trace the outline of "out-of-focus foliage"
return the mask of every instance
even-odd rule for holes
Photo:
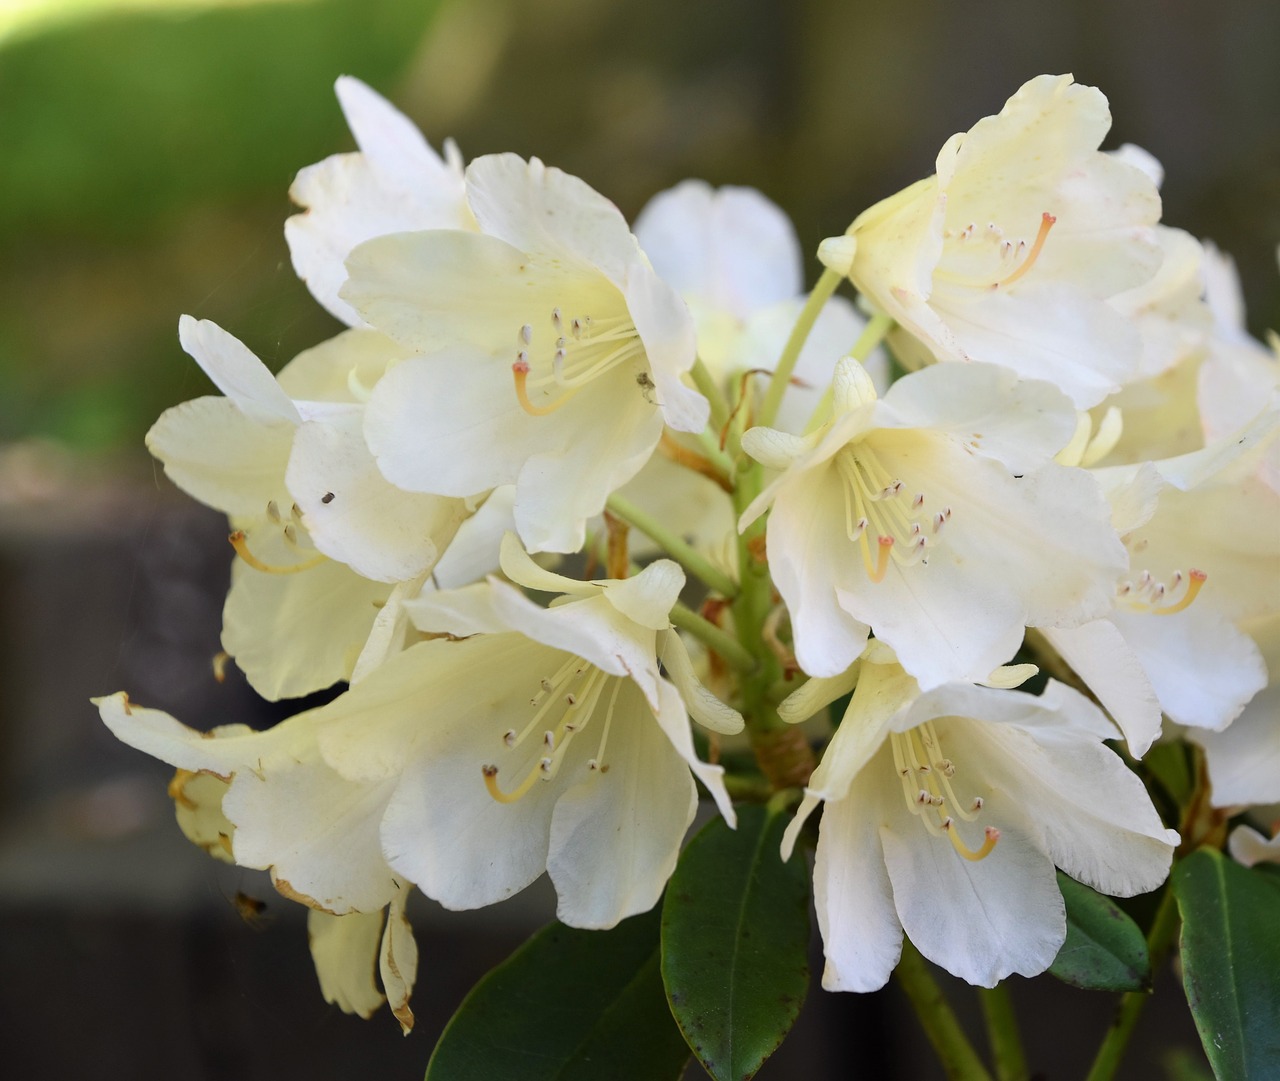
[[[55,233],[80,230],[127,238],[186,203],[286,185],[301,164],[336,150],[344,129],[331,101],[334,73],[355,69],[385,80],[405,66],[435,4],[373,2],[356,5],[344,0],[293,1],[196,10],[103,12],[8,44],[0,65],[0,140],[8,161],[0,177],[0,235],[11,237],[36,229]]]
[[[253,326],[275,326],[296,319],[306,294],[289,272],[280,227],[289,209],[285,193],[298,167],[344,147],[347,137],[331,91],[335,74],[356,70],[375,85],[387,85],[409,64],[437,5],[386,0],[279,0],[272,2],[111,10],[111,5],[80,5],[79,15],[29,27],[0,43],[0,140],[6,151],[0,176],[0,439],[43,432],[91,447],[138,440],[150,415],[192,389],[192,371],[178,352],[174,332],[178,311],[206,304],[211,290],[223,290],[233,310]],[[319,315],[303,340],[314,340],[328,329]]]

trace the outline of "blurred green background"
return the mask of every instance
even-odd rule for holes
[[[789,210],[809,251],[871,202],[927,172],[943,139],[997,109],[1022,80],[1042,71],[1070,71],[1108,93],[1116,119],[1112,143],[1138,141],[1166,163],[1166,220],[1213,239],[1242,264],[1254,330],[1280,325],[1275,247],[1280,235],[1280,7],[1271,0],[1235,0],[1215,6],[1187,0],[1082,0],[1044,5],[1011,0],[857,2],[748,0],[228,0],[0,0],[0,444],[40,435],[88,452],[120,452],[141,461],[141,436],[163,407],[207,391],[203,376],[176,346],[179,313],[216,319],[276,367],[337,328],[293,277],[282,235],[289,183],[299,167],[353,145],[331,91],[336,74],[358,74],[416,119],[434,144],[453,134],[467,156],[512,148],[577,172],[633,215],[650,195],[688,175],[758,186]]]

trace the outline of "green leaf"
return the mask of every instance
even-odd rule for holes
[[[1135,922],[1109,898],[1059,872],[1058,880],[1066,908],[1067,938],[1048,972],[1070,985],[1091,990],[1124,991],[1144,989],[1150,985],[1151,967],[1145,937]]]
[[[807,955],[809,936],[808,868],[801,857],[782,863],[778,850],[788,817],[764,807],[740,805],[736,831],[717,817],[689,843],[669,884],[662,914],[662,974],[672,1011],[691,1049],[711,1076],[719,1081],[749,1079],[779,1046],[799,1014],[809,983]]]
[[[610,931],[584,931],[554,923],[541,930],[473,988],[446,1027],[427,1067],[426,1081],[616,1081],[659,1081],[679,1078],[690,1055],[665,1003],[659,968],[659,911],[627,919]]]
[[[1174,868],[1172,882],[1183,923],[1181,942],[1184,988],[1206,1055],[1220,1081],[1280,1077],[1280,887],[1272,879],[1238,865],[1215,850],[1200,849]]]
[[[1142,765],[1159,783],[1177,807],[1184,805],[1189,799],[1195,784],[1195,778],[1189,759],[1189,751],[1186,744],[1174,740],[1151,747],[1142,761]]]

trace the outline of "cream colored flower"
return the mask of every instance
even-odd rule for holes
[[[455,144],[447,140],[443,159],[431,148],[411,121],[358,79],[342,75],[334,88],[360,151],[338,154],[300,170],[290,190],[291,199],[305,210],[285,221],[285,233],[295,270],[319,302],[336,317],[351,326],[364,326],[363,319],[337,294],[346,277],[345,259],[358,244],[373,237],[424,229],[472,229],[476,226],[464,199],[462,158]]]
[[[1161,213],[1156,187],[1141,169],[1097,150],[1111,123],[1106,99],[1098,90],[1073,83],[1070,76],[1043,75],[1024,84],[1000,113],[949,139],[937,157],[937,173],[863,212],[848,229],[857,246],[848,273],[856,287],[888,314],[917,342],[895,337],[894,346],[914,360],[974,360],[1004,365],[1026,377],[1051,381],[1082,407],[1091,406],[1135,376],[1142,352],[1140,333],[1108,300],[1144,284],[1156,272],[1162,257],[1151,228]]]
[[[939,365],[905,376],[880,400],[858,362],[846,358],[836,370],[834,420],[808,438],[793,437],[767,428],[747,431],[742,447],[764,465],[783,471],[741,517],[743,528],[771,506],[767,538],[771,574],[790,611],[798,663],[809,675],[830,676],[844,671],[862,651],[869,632],[894,647],[905,668],[927,689],[955,680],[981,680],[1015,653],[1027,625],[1076,625],[1109,610],[1115,580],[1125,567],[1125,551],[1109,523],[1109,511],[1093,477],[1051,461],[1076,427],[1070,403],[1048,383],[1019,380],[1008,370],[989,365]]]
[[[970,983],[990,987],[1011,973],[1033,976],[1049,967],[1066,937],[1065,917],[1053,867],[1108,894],[1126,897],[1156,888],[1167,875],[1178,834],[1163,827],[1140,780],[1103,743],[1116,733],[1101,712],[1078,693],[1052,681],[1043,695],[950,683],[925,694],[881,643],[874,643],[855,669],[834,679],[812,681],[780,707],[785,720],[798,720],[853,688],[849,705],[783,841],[783,856],[789,857],[800,828],[820,802],[824,804],[814,871],[815,901],[827,959],[822,985],[829,990],[871,991],[884,985],[900,957],[903,931],[926,957]]]
[[[350,277],[341,294],[372,325],[417,355],[394,366],[371,393],[364,433],[382,472],[393,484],[410,491],[468,497],[506,483],[515,486],[515,521],[522,540],[532,551],[576,551],[583,545],[586,520],[600,512],[609,494],[636,474],[656,447],[665,424],[681,431],[702,431],[708,416],[708,401],[681,380],[695,362],[693,323],[680,297],[654,273],[616,207],[574,176],[510,154],[481,157],[467,169],[467,198],[482,232],[434,230],[373,239],[354,250],[347,263]]]

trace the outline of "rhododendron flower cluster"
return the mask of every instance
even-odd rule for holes
[[[730,831],[752,801],[786,820],[761,874],[809,866],[829,990],[874,991],[912,951],[983,988],[1054,966],[1073,918],[1057,873],[1120,898],[1161,888],[1179,845],[1224,844],[1228,816],[1279,799],[1280,363],[1244,330],[1233,268],[1215,249],[1160,223],[1159,165],[1136,147],[1101,150],[1111,119],[1104,95],[1065,76],[1041,76],[940,150],[935,174],[863,211],[808,258],[784,212],[757,191],[688,180],[656,196],[633,221],[583,181],[534,158],[438,154],[393,106],[351,77],[336,88],[359,149],[302,169],[290,194],[303,209],[284,225],[295,268],[318,302],[349,327],[273,374],[225,329],[183,315],[179,341],[222,392],[166,411],[146,440],[174,484],[229,516],[235,561],[221,645],[264,697],[281,700],[336,686],[332,700],[260,733],[235,722],[203,734],[118,692],[96,701],[112,733],[178,769],[179,822],[192,840],[242,866],[267,869],[280,892],[311,909],[311,947],[325,998],[366,1017],[386,998],[407,1032],[417,955],[405,905],[412,888],[454,910],[495,904],[548,874],[566,925],[605,930],[660,903],[700,801]],[[1192,816],[1155,800],[1144,759],[1155,746],[1202,764]],[[1274,859],[1275,842],[1248,826],[1230,846],[1244,863]]]

